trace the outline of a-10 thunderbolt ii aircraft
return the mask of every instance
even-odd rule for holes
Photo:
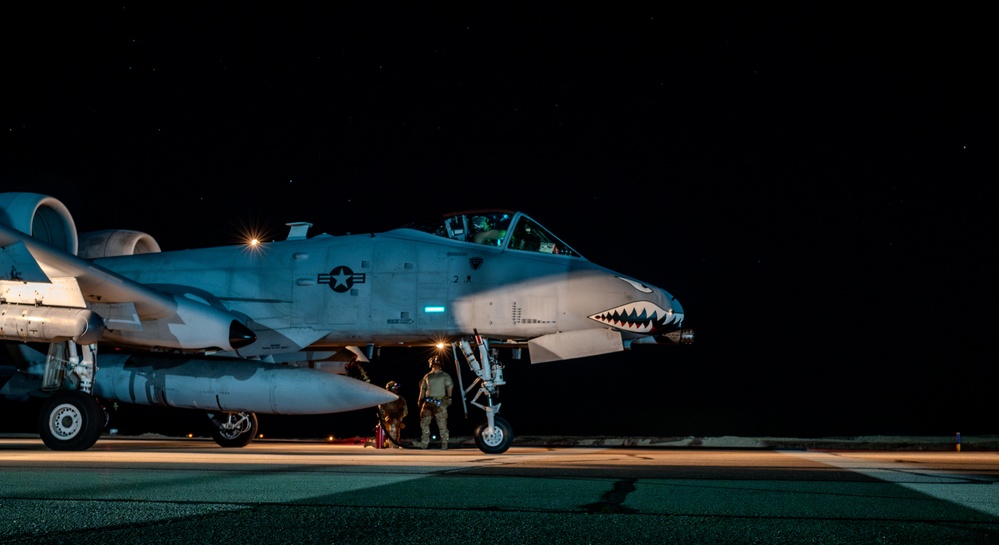
[[[528,350],[532,364],[622,351],[637,342],[691,342],[694,333],[681,327],[684,316],[680,303],[666,291],[590,262],[531,218],[521,212],[487,211],[457,213],[381,233],[307,237],[308,223],[291,224],[286,241],[163,252],[149,234],[125,230],[78,233],[68,208],[55,197],[31,193],[4,193],[0,195],[0,341],[15,342],[28,361],[0,390],[4,396],[44,395],[37,428],[45,444],[55,450],[86,450],[97,441],[108,420],[100,402],[120,402],[205,410],[215,425],[214,438],[221,446],[244,446],[257,432],[256,414],[323,414],[369,408],[396,398],[388,390],[327,370],[315,363],[345,348],[370,356],[377,346],[428,346],[441,343],[475,375],[467,386],[459,379],[462,402],[484,409],[485,417],[474,433],[479,449],[495,454],[507,450],[513,437],[510,425],[499,414],[498,390],[505,382],[497,347]],[[47,343],[47,355],[29,348],[29,343]]]

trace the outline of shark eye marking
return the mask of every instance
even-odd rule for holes
[[[612,308],[590,316],[588,318],[624,331],[636,333],[653,333],[665,330],[679,325],[683,318],[682,314],[677,314],[670,310],[665,310],[650,301],[640,301]]]
[[[639,291],[643,293],[653,293],[653,289],[639,282],[626,278],[617,275],[617,278],[629,284],[634,288]]]

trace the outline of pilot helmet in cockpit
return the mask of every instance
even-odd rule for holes
[[[488,218],[484,216],[476,216],[472,218],[471,226],[477,231],[486,231],[490,229],[490,224]]]

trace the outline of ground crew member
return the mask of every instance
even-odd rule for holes
[[[421,380],[418,402],[420,406],[420,419],[422,436],[420,441],[413,444],[424,449],[429,445],[431,419],[435,419],[440,433],[442,444],[442,449],[447,449],[449,437],[447,425],[447,408],[451,403],[453,381],[450,375],[443,371],[441,361],[437,356],[433,356],[428,361],[431,370]]]
[[[352,354],[350,360],[345,365],[344,369],[346,376],[359,380],[370,383],[371,381],[369,377],[356,354]]]
[[[383,425],[394,446],[401,448],[400,439],[401,431],[405,426],[402,421],[408,414],[408,406],[404,398],[400,397],[398,399],[378,406],[378,412]],[[400,385],[395,381],[391,381],[386,385],[386,389],[398,396]],[[388,448],[387,444],[382,448]]]

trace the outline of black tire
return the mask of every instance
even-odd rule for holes
[[[513,438],[512,428],[506,420],[498,416],[494,416],[494,428],[490,433],[486,433],[488,425],[488,420],[484,420],[475,430],[474,435],[475,443],[482,452],[490,454],[499,454],[505,452],[511,445]]]
[[[96,443],[107,423],[106,413],[96,399],[88,394],[75,391],[58,392],[43,403],[38,420],[38,431],[45,445],[55,451],[85,451]]]
[[[258,420],[255,413],[237,413],[240,414],[245,414],[247,418],[247,425],[239,430],[224,430],[218,427],[213,418],[212,425],[212,436],[215,442],[220,446],[224,448],[240,448],[245,446],[251,442],[256,436],[258,429]]]

